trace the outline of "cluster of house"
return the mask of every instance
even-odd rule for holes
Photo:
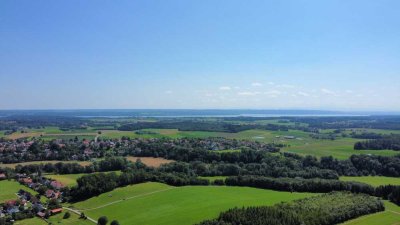
[[[31,193],[21,189],[16,194],[19,199],[13,200],[8,200],[1,204],[0,205],[0,218],[13,215],[17,213],[31,213],[31,215],[36,215],[41,218],[45,218],[46,216],[50,216],[62,212],[62,208],[58,208],[50,210],[47,209],[40,200],[40,199],[32,195]]]
[[[51,199],[62,199],[62,193],[60,190],[64,187],[65,187],[61,182],[44,177],[40,177],[38,176],[33,179],[25,174],[17,174],[16,177],[19,183],[20,183],[36,191],[38,191],[40,187],[45,187],[46,190],[44,195],[48,198]]]
[[[11,140],[4,140],[0,142],[0,153],[3,152],[17,152],[21,153],[26,152],[29,147],[34,143],[33,141],[29,141]]]

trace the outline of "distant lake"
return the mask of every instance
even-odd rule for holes
[[[80,110],[0,110],[0,117],[13,116],[64,116],[69,117],[92,118],[98,117],[101,118],[113,118],[136,117],[216,117],[287,117],[310,116],[323,117],[330,116],[358,116],[381,115],[400,115],[398,114],[392,114],[380,112],[376,113],[372,112],[348,112],[334,111],[312,110],[232,110],[226,110],[212,109],[208,110],[204,109],[199,110],[193,109],[113,109],[96,109],[94,110],[82,109]]]

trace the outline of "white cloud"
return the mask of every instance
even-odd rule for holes
[[[275,85],[275,83],[273,82],[268,82],[269,85]]]
[[[164,94],[170,94],[174,93],[170,90],[168,90],[164,92],[166,93]]]
[[[280,91],[276,90],[272,90],[264,92],[264,94],[269,95],[279,95],[282,93]]]
[[[227,91],[231,90],[231,87],[227,86],[222,86],[218,88],[220,89],[218,90]]]
[[[296,94],[306,97],[311,96],[307,93],[302,91],[300,91]]]
[[[280,84],[282,85],[277,85],[277,87],[282,88],[295,88],[295,86],[294,85],[284,84]]]
[[[334,91],[324,88],[322,88],[321,91],[322,93],[330,95],[337,95]]]
[[[263,84],[258,82],[253,82],[251,85],[255,87],[259,87],[263,86]]]
[[[239,92],[236,94],[243,96],[253,96],[258,95],[261,93],[259,92],[253,92],[249,91],[245,91],[243,92]]]

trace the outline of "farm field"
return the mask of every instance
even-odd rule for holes
[[[396,177],[392,177],[376,176],[367,176],[355,177],[343,176],[339,178],[341,179],[339,180],[348,181],[355,181],[369,184],[373,186],[387,185],[391,184],[392,185],[400,185],[400,178]]]
[[[58,181],[67,186],[73,186],[77,185],[77,179],[88,174],[82,173],[80,174],[48,174],[44,175],[44,176]],[[111,171],[117,174],[119,174],[122,172],[118,171]],[[107,173],[112,173],[110,172],[104,172]]]
[[[400,223],[400,207],[388,201],[385,201],[385,211],[360,217],[356,219],[348,221],[347,222],[342,224],[343,225],[399,225]]]
[[[136,162],[139,158],[143,164],[144,163],[146,166],[155,167],[157,167],[156,168],[162,165],[162,164],[166,164],[170,163],[175,161],[174,160],[170,160],[162,158],[146,157],[135,157],[130,156],[126,157],[129,161],[134,162]]]
[[[307,193],[296,193],[282,192],[243,187],[232,187],[198,186],[172,187],[164,184],[156,183],[145,183],[116,189],[112,191],[82,202],[76,203],[74,207],[83,211],[86,215],[96,219],[101,216],[105,215],[111,220],[116,219],[122,224],[161,225],[180,225],[193,224],[203,220],[215,217],[221,212],[233,207],[264,205],[272,205],[282,201],[289,201],[314,195]]]
[[[17,199],[16,193],[21,189],[22,189],[29,192],[33,194],[37,194],[35,191],[27,187],[22,185],[15,181],[2,180],[1,182],[0,180],[0,203],[1,203],[7,200],[13,200]]]
[[[86,166],[91,164],[91,162],[87,161],[60,161],[54,160],[56,161],[39,161],[25,162],[21,163],[5,164],[0,164],[0,168],[1,167],[15,168],[18,165],[24,166],[26,165],[43,164],[50,163],[55,164],[59,162],[68,163],[77,163],[83,166]]]

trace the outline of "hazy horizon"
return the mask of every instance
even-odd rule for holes
[[[307,1],[210,1],[92,1],[0,1],[0,110],[31,109],[273,109],[400,112],[400,26],[399,1],[392,0],[376,1],[340,1],[336,0],[322,1],[313,0]]]

